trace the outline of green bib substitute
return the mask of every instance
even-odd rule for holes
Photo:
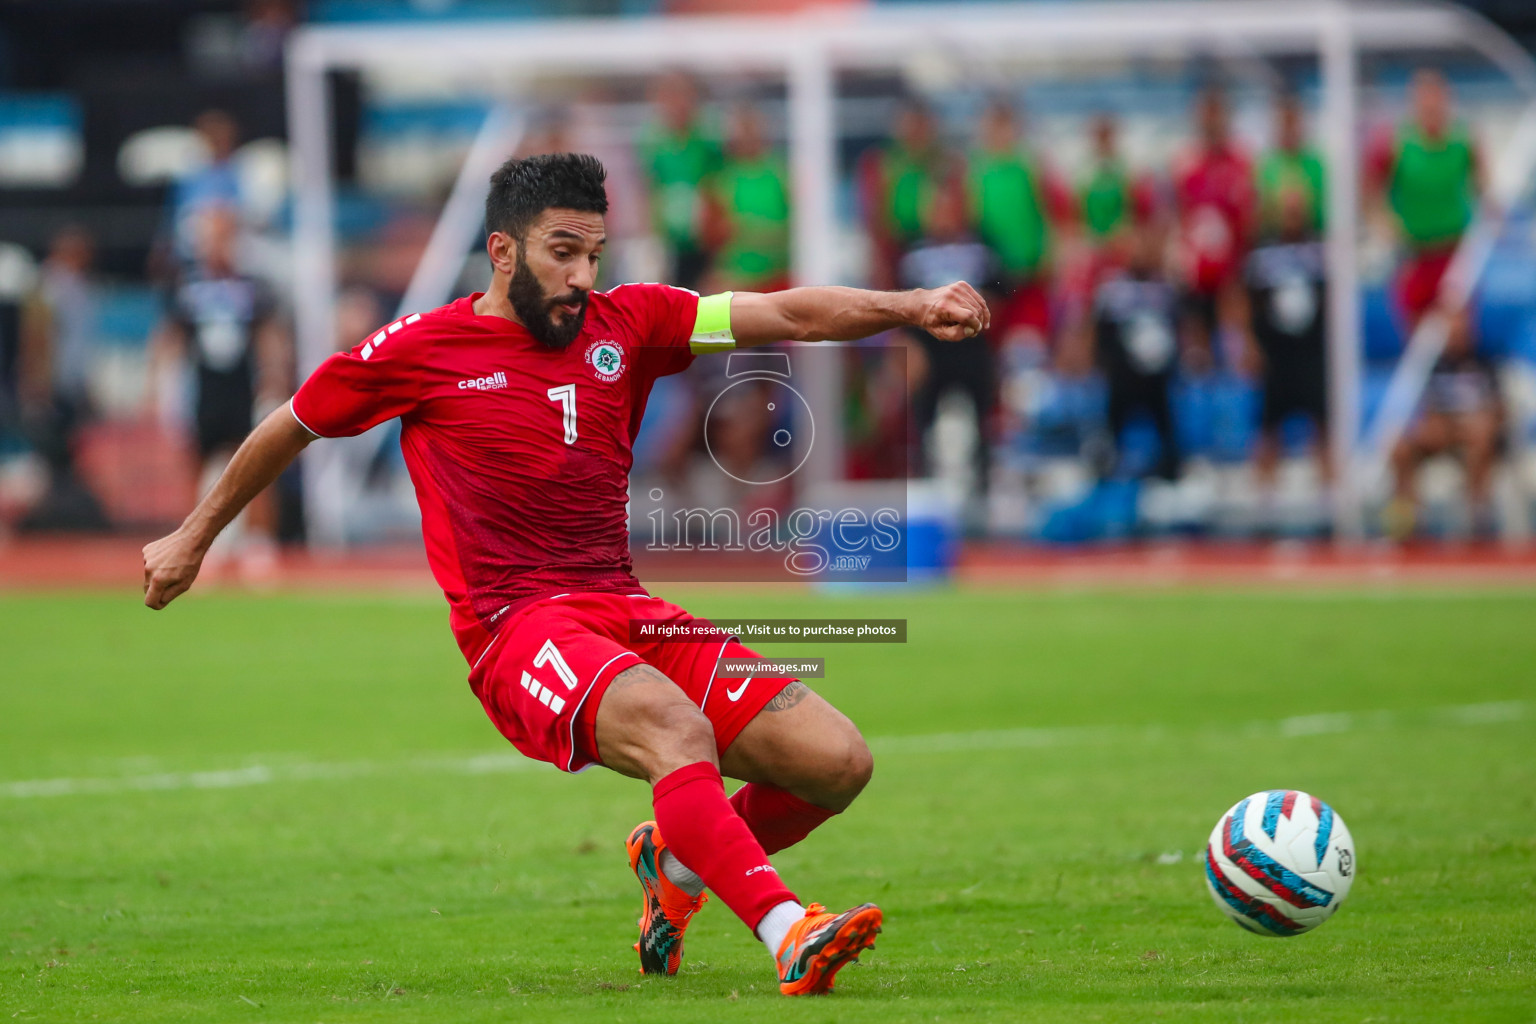
[[[1390,202],[1408,239],[1416,248],[1435,248],[1454,244],[1471,222],[1475,205],[1474,184],[1475,164],[1471,140],[1464,127],[1456,125],[1441,140],[1430,141],[1417,127],[1406,126],[1399,136],[1390,189]]]
[[[978,153],[971,158],[969,179],[970,195],[980,237],[995,251],[1003,270],[1011,275],[1026,276],[1035,272],[1044,261],[1049,243],[1049,226],[1036,172],[1030,162],[1015,153]]]
[[[1131,212],[1131,180],[1122,163],[1114,161],[1099,163],[1092,170],[1080,189],[1079,199],[1085,230],[1095,241],[1102,241],[1120,228]]]
[[[1320,155],[1309,147],[1294,153],[1277,150],[1266,155],[1258,167],[1256,185],[1260,206],[1261,221],[1265,228],[1272,231],[1278,228],[1280,205],[1280,198],[1287,190],[1299,190],[1306,198],[1309,211],[1308,223],[1314,232],[1321,232],[1326,222],[1326,173]]]
[[[747,289],[783,276],[789,269],[790,211],[787,171],[782,161],[771,156],[745,161],[729,161],[714,180],[713,187],[716,198],[729,220],[730,235],[717,260],[717,267],[728,276],[734,286]]]
[[[881,167],[886,189],[886,218],[896,240],[903,243],[915,242],[924,235],[924,213],[936,189],[935,176],[930,163],[919,155],[899,147],[891,147],[882,154]]]
[[[718,146],[695,129],[684,135],[674,135],[658,129],[642,145],[642,154],[651,185],[656,229],[672,245],[683,248],[697,248],[701,191],[705,179],[718,170],[721,163],[721,152]]]

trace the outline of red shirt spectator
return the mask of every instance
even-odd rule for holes
[[[1229,142],[1220,149],[1202,148],[1183,157],[1175,169],[1175,191],[1179,217],[1180,256],[1186,283],[1194,291],[1210,295],[1234,277],[1242,259],[1254,216],[1255,203],[1252,164],[1246,153]]]
[[[1209,91],[1202,95],[1197,108],[1200,142],[1177,161],[1173,178],[1178,215],[1181,270],[1188,288],[1198,294],[1213,295],[1236,277],[1252,230],[1256,207],[1252,160],[1230,136],[1225,100],[1219,91]]]

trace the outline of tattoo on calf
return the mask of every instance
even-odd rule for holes
[[[810,695],[811,691],[806,685],[798,681],[793,681],[782,690],[765,706],[765,710],[772,712],[783,711],[793,707]]]

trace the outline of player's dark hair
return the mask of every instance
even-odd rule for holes
[[[487,229],[492,232],[501,231],[521,241],[532,224],[545,209],[561,208],[606,215],[608,203],[605,187],[606,172],[600,161],[589,154],[557,153],[509,159],[492,174],[485,208]]]

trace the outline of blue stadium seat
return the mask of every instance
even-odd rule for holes
[[[1536,246],[1532,245],[1530,216],[1515,217],[1500,240],[1479,283],[1477,308],[1479,336],[1484,351],[1495,358],[1503,358],[1516,352],[1531,315],[1536,314]]]
[[[462,99],[380,103],[370,104],[364,114],[362,129],[364,134],[384,137],[417,135],[474,137],[483,125],[490,108],[488,100],[470,97]]]
[[[310,6],[310,19],[317,22],[452,21],[558,18],[576,15],[599,16],[638,16],[664,13],[665,5],[661,0],[591,0],[579,5],[563,0],[406,0],[315,0]]]
[[[1175,384],[1172,397],[1175,426],[1185,455],[1202,455],[1221,462],[1241,461],[1249,456],[1259,411],[1259,394],[1253,385],[1230,373],[1219,373],[1197,378],[1180,378]]]
[[[30,187],[63,188],[73,183],[84,162],[83,115],[79,101],[67,94],[0,92],[0,187]]]
[[[103,290],[99,296],[97,313],[96,340],[99,345],[131,348],[144,346],[162,314],[163,302],[159,293],[153,288],[142,286],[114,286]]]
[[[449,0],[445,2],[421,3],[410,0],[316,0],[310,7],[310,19],[317,22],[447,21],[452,20],[523,19],[559,16],[561,5],[553,2],[541,3],[536,0]]]
[[[1401,353],[1403,342],[1389,283],[1363,287],[1361,297],[1363,348],[1364,358],[1368,361],[1395,359]]]
[[[1035,534],[1040,541],[1057,544],[1077,544],[1090,541],[1123,540],[1134,535],[1137,524],[1137,509],[1141,483],[1136,480],[1107,480],[1100,482],[1080,500],[1058,504],[1047,509]]]

